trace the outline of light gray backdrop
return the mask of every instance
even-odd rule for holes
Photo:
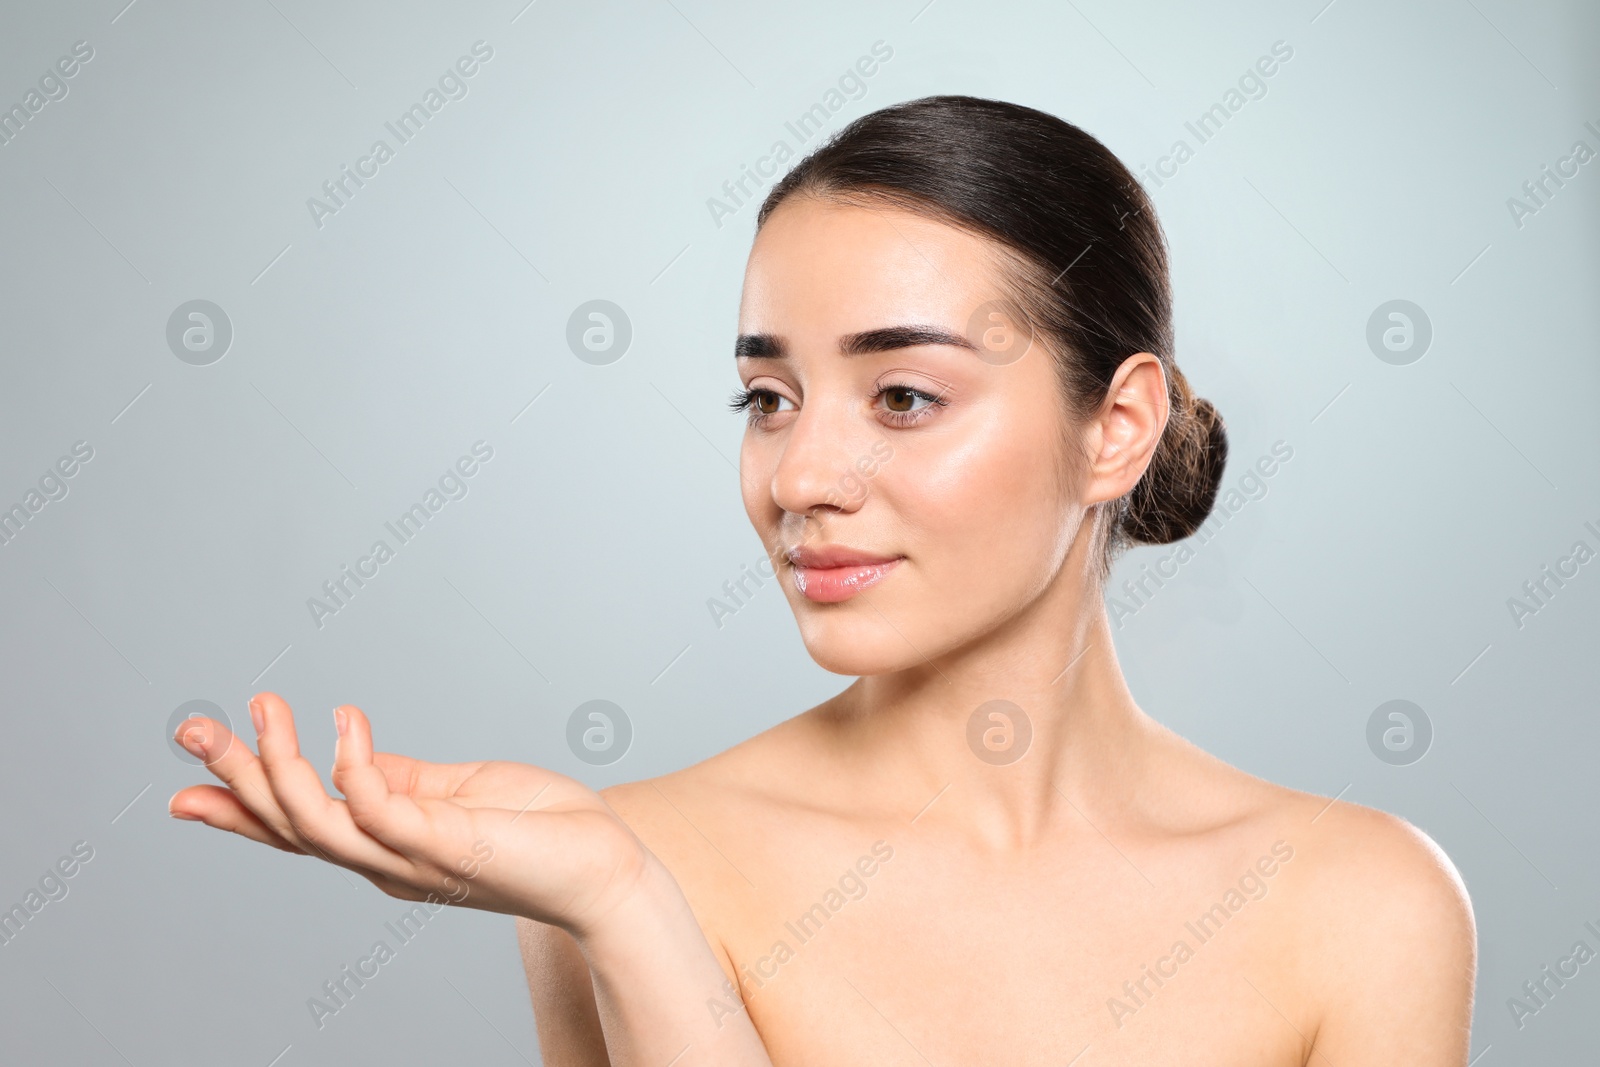
[[[738,503],[731,344],[754,211],[764,167],[777,141],[796,154],[857,115],[901,99],[957,91],[1048,109],[1097,135],[1148,183],[1173,248],[1180,365],[1226,416],[1233,449],[1223,513],[1180,567],[1150,548],[1122,560],[1112,590],[1158,566],[1170,577],[1119,607],[1118,647],[1135,695],[1158,719],[1253,774],[1400,813],[1438,839],[1462,870],[1476,906],[1483,948],[1473,1053],[1487,1067],[1593,1058],[1600,963],[1587,964],[1534,1014],[1507,1003],[1600,925],[1595,706],[1600,513],[1596,460],[1600,12],[1582,0],[1037,3],[955,0],[757,6],[696,0],[316,4],[313,0],[77,0],[0,8],[0,106],[10,109],[0,156],[0,415],[1,601],[0,908],[24,908],[0,954],[0,1037],[7,1063],[312,1065],[354,1062],[538,1062],[511,918],[452,909],[435,917],[320,1029],[306,1005],[406,909],[353,875],[168,818],[170,793],[211,776],[173,752],[169,723],[189,701],[212,701],[242,726],[248,694],[271,687],[299,709],[308,755],[328,765],[335,703],[367,708],[384,747],[438,760],[502,757],[541,763],[598,785],[671,771],[768,727],[845,685],[807,659],[782,596],[770,583],[735,605],[722,590],[762,553]],[[611,750],[568,746],[568,718],[590,699],[615,703]],[[404,541],[386,526],[420,503],[427,522]]]

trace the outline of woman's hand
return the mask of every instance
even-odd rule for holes
[[[441,899],[450,903],[529,917],[583,937],[638,888],[657,861],[598,794],[573,779],[531,765],[501,761],[438,765],[373,750],[369,722],[359,709],[345,704],[334,711],[338,737],[332,780],[344,799],[329,796],[315,768],[300,753],[291,709],[278,695],[263,691],[250,702],[260,756],[213,719],[190,719],[182,723],[175,737],[227,786],[195,785],[177,792],[168,803],[172,815],[199,821],[287,851],[313,855],[360,873],[389,895],[409,900]]]
[[[345,798],[329,797],[314,767],[300,754],[291,710],[279,696],[265,691],[250,701],[260,756],[211,718],[186,719],[174,736],[226,784],[189,786],[171,797],[169,811],[287,851],[314,855],[362,874],[390,896],[451,903],[523,916],[565,930],[577,940],[591,971],[607,1060],[618,1067],[658,1067],[666,1063],[772,1067],[770,1059],[746,1011],[715,1015],[706,1005],[743,1009],[679,884],[598,794],[570,778],[529,765],[498,761],[437,765],[372,750],[370,727],[362,711],[347,704],[335,710],[337,741],[332,781]]]

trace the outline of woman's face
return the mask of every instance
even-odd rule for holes
[[[1028,606],[1056,580],[1083,513],[1067,474],[1066,449],[1074,445],[1051,357],[1041,343],[1009,327],[994,245],[964,231],[899,209],[853,206],[795,195],[774,210],[758,234],[748,262],[740,311],[738,368],[752,417],[740,455],[746,512],[768,548],[810,654],[829,671],[862,676],[912,667],[970,643]]]

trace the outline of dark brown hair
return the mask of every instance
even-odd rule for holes
[[[1049,343],[1069,410],[1080,420],[1099,408],[1118,367],[1132,353],[1147,351],[1159,357],[1168,383],[1171,414],[1147,472],[1126,496],[1094,505],[1100,578],[1103,582],[1115,557],[1130,544],[1165,544],[1191,535],[1211,513],[1228,454],[1223,418],[1209,401],[1196,397],[1174,361],[1170,286],[1165,241],[1150,200],[1127,168],[1099,140],[1068,122],[1023,105],[966,96],[941,95],[900,103],[862,116],[830,136],[771,189],[757,214],[757,230],[780,203],[798,193],[847,202],[882,202],[949,223],[999,242],[1014,266],[1007,280],[1026,328]]]

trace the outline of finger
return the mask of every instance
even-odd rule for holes
[[[203,785],[190,787],[176,793],[169,802],[169,813],[176,817],[201,822],[212,827],[228,831],[287,852],[305,854],[302,850],[280,836],[240,802],[235,794],[221,786]]]
[[[207,768],[229,787],[248,810],[280,837],[304,851],[314,851],[295,829],[274,793],[262,760],[225,725],[202,716],[187,720],[180,729],[178,740],[204,761]],[[252,719],[259,713],[252,707]]]
[[[169,802],[169,812],[176,817],[202,822],[215,828],[226,830],[292,854],[307,855],[304,851],[282,838],[244,806],[230,790],[220,786],[202,785],[180,790]],[[360,873],[386,894],[402,899],[416,901],[429,899],[430,892],[413,885],[398,881],[378,873],[357,869]]]
[[[178,723],[173,739],[208,765],[226,752],[236,740],[230,729],[220,728],[216,721],[203,716],[191,716]]]
[[[281,697],[265,691],[251,700],[252,719],[259,721],[258,746],[267,782],[294,835],[289,839],[332,861],[393,877],[412,872],[410,862],[367,833],[355,822],[346,803],[329,796],[317,771],[300,753],[291,709]]]
[[[345,704],[335,711],[343,725],[337,744],[333,776],[335,784],[344,794],[350,814],[360,828],[402,854],[423,859],[437,849],[427,816],[409,793],[391,788],[391,776],[375,763],[369,721],[360,708]],[[417,761],[409,761],[414,768],[430,766]]]
[[[209,718],[197,717],[185,721],[180,727],[176,739],[205,763],[206,767],[223,782],[256,817],[286,841],[294,836],[288,820],[272,795],[262,766],[255,753],[223,724]]]
[[[223,725],[214,720],[198,718],[189,722],[201,724],[200,728],[180,730],[179,740],[206,763],[207,768],[226,784],[241,804],[272,832],[295,848],[329,862],[345,866],[375,881],[377,873],[352,860],[336,860],[316,843],[297,830],[274,794],[263,764],[254,752]]]
[[[316,771],[300,753],[292,711],[284,700],[275,693],[261,692],[250,699],[249,708],[257,735],[257,748],[266,783],[278,808],[283,812],[294,835],[313,844],[318,844],[308,828],[322,820],[331,801]]]

